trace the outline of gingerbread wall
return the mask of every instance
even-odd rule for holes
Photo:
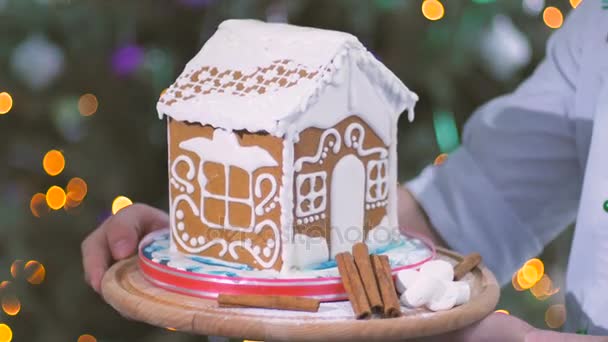
[[[248,265],[257,269],[265,269],[270,268],[280,270],[282,264],[280,249],[280,213],[279,190],[282,185],[282,139],[263,133],[235,132],[218,131],[212,127],[168,119],[170,197],[171,205],[172,242],[180,252],[216,258],[231,262]],[[247,152],[247,147],[258,147],[268,153],[266,157],[275,160],[277,165],[260,167],[249,173],[245,169],[235,165],[227,166],[217,162],[205,161],[204,153],[191,151],[180,146],[181,142],[193,141],[197,138],[205,138],[204,144],[217,138],[220,132],[225,139],[236,139],[238,143],[237,152]],[[227,229],[212,226],[222,226],[228,223],[234,227]],[[227,161],[233,151],[227,149],[225,153]],[[201,189],[201,178],[206,181],[205,188]],[[239,198],[242,202],[252,200],[253,205],[239,202]],[[215,152],[223,153],[220,145]],[[254,154],[247,158],[257,158]],[[256,181],[259,186],[256,192]],[[195,208],[199,208],[198,216]]]
[[[376,148],[383,148],[388,152],[388,148],[367,124],[356,115],[352,115],[333,127],[339,135],[341,147],[336,154],[332,148],[337,142],[335,136],[329,135],[322,142],[322,136],[327,130],[313,127],[306,129],[300,133],[300,139],[294,148],[294,159],[297,163],[300,158],[315,156],[321,147],[323,159],[319,162],[306,162],[302,164],[301,169],[294,174],[294,180],[300,175],[326,171],[326,188],[330,190],[332,182],[332,171],[338,162],[347,155],[353,155],[363,162],[367,171],[368,162],[383,159],[388,160],[388,155],[381,159],[378,153],[372,153],[366,156],[360,154],[355,146],[348,147],[345,143],[345,135],[347,128],[353,124],[359,124],[364,130],[364,139],[362,147],[365,150]],[[332,225],[331,218],[331,191],[327,190],[326,208],[323,212],[312,217],[298,217],[296,202],[293,213],[294,217],[295,233],[308,235],[312,237],[325,236],[331,249],[330,229]],[[367,237],[370,228],[378,226],[387,213],[386,207],[387,199],[378,204],[366,203],[364,215],[363,240]],[[294,199],[296,199],[298,191],[296,182],[294,182]],[[314,191],[321,187],[317,178],[317,184],[312,185]],[[310,192],[309,186],[305,185],[304,193]],[[383,176],[387,176],[388,168],[384,168]],[[354,136],[358,136],[358,132],[354,132]],[[325,146],[320,146],[321,142]]]

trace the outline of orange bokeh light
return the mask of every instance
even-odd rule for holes
[[[16,279],[22,276],[24,268],[24,261],[22,260],[17,259],[12,263],[10,268],[10,272],[14,279]]]
[[[2,308],[5,313],[10,316],[15,316],[20,312],[21,308],[21,304],[17,297],[14,295],[6,295],[2,297]]]
[[[74,202],[81,202],[85,197],[87,193],[88,189],[87,183],[83,179],[78,177],[73,177],[68,183],[66,188],[67,190],[67,197]]]
[[[42,216],[50,211],[50,209],[47,204],[46,201],[46,195],[42,193],[37,193],[32,196],[30,203],[30,209],[33,215],[38,218],[42,217]]]
[[[424,0],[421,7],[424,17],[432,21],[435,21],[440,19],[444,16],[445,12],[444,6],[440,1],[436,0]]]
[[[49,150],[45,155],[43,159],[43,168],[47,174],[52,175],[50,176],[55,176],[61,173],[65,167],[65,159],[63,155],[60,151],[56,150]]]
[[[84,334],[80,336],[79,337],[77,341],[78,342],[95,342],[97,341],[95,337],[91,335],[87,334]]]
[[[83,202],[78,202],[71,199],[68,194],[66,197],[66,202],[63,207],[66,212],[76,208]]]
[[[433,165],[434,164],[436,166],[443,164],[447,159],[448,158],[448,154],[447,153],[443,153],[439,155],[438,155],[434,161]]]
[[[25,264],[24,268],[25,276],[27,280],[30,284],[37,285],[41,284],[44,280],[46,275],[46,271],[44,266],[39,262],[34,260],[30,260]]]
[[[115,214],[121,210],[122,209],[130,205],[132,205],[132,200],[127,197],[123,196],[119,196],[114,199],[114,200],[112,204],[112,213]]]
[[[577,8],[583,0],[569,0],[570,4],[573,8]]]
[[[562,304],[556,304],[550,306],[545,313],[545,322],[547,326],[553,329],[556,329],[560,327],[565,323],[566,317],[566,307]]]
[[[530,266],[524,265],[521,269],[520,271],[521,275],[525,281],[525,282],[530,284],[533,285],[539,280],[537,269],[534,269],[536,268]]]
[[[0,115],[8,113],[11,109],[13,105],[13,101],[11,96],[10,94],[6,92],[2,92],[1,94],[0,92]]]
[[[11,342],[12,340],[13,334],[11,329],[8,325],[4,324],[0,324],[0,342]]]
[[[66,196],[65,191],[61,187],[55,186],[51,186],[47,191],[46,196],[46,200],[47,204],[51,209],[55,210],[59,210],[65,205],[66,201]]]
[[[524,291],[526,290],[519,285],[518,276],[519,272],[514,272],[513,276],[512,277],[512,285],[516,291]]]
[[[79,111],[82,116],[89,116],[95,114],[98,108],[98,100],[96,96],[92,94],[85,94],[80,97],[78,104],[78,107]]]
[[[548,6],[543,12],[543,20],[546,25],[551,28],[556,29],[562,26],[564,18],[562,12],[557,8],[552,6]]]
[[[535,284],[530,282],[523,276],[522,268],[517,273],[517,283],[521,289],[526,290],[530,288]]]
[[[531,268],[535,269],[536,273],[536,280],[533,281],[535,282],[541,279],[544,274],[544,266],[543,262],[539,259],[538,258],[534,258],[529,260],[524,264],[523,268]]]

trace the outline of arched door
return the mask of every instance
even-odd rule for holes
[[[352,245],[363,240],[364,208],[365,182],[365,172],[363,163],[353,155],[347,155],[337,162],[333,171],[331,181],[330,211],[331,210],[330,254],[333,259],[338,253],[346,251],[351,251]]]

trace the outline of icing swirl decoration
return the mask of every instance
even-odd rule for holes
[[[364,148],[365,130],[361,124],[357,123],[351,123],[346,129],[344,135],[344,142],[347,147],[351,147],[356,149],[358,155],[363,157],[371,155],[377,153],[380,155],[380,158],[385,158],[388,156],[388,152],[386,148],[378,147],[367,149]],[[359,134],[354,135],[355,130]]]
[[[336,129],[332,128],[324,131],[320,138],[320,142],[316,154],[312,156],[307,156],[299,158],[295,163],[294,168],[295,171],[301,171],[304,163],[322,163],[322,159],[326,158],[329,147],[333,153],[336,154],[340,151],[341,145],[341,138],[339,133]],[[326,141],[329,136],[333,137],[333,140],[327,142],[328,147],[326,147]]]

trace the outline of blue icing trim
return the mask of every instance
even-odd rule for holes
[[[194,261],[207,265],[214,266],[218,266],[225,267],[238,270],[251,271],[253,270],[253,268],[247,265],[241,264],[243,265],[236,265],[224,263],[220,261],[208,258],[207,258],[196,256],[189,255],[188,258]]]
[[[317,264],[313,265],[302,270],[323,270],[337,267],[337,265],[335,259],[333,259]]]
[[[208,272],[203,272],[205,273],[213,275],[224,275],[230,277],[236,277],[238,276],[237,273],[229,271],[206,271]]]
[[[379,247],[375,249],[370,252],[372,254],[382,254],[396,248],[406,245],[405,241],[401,239],[399,241],[393,242],[385,246]]]

